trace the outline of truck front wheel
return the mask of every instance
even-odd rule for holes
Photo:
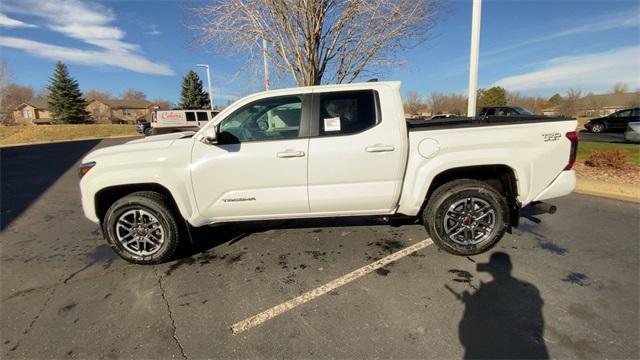
[[[171,204],[165,195],[156,192],[142,191],[125,196],[114,202],[106,212],[103,223],[104,233],[109,243],[118,255],[129,262],[140,264],[153,264],[165,262],[172,258],[180,240],[180,228],[177,223]]]
[[[509,224],[509,212],[506,198],[487,183],[470,179],[460,179],[443,184],[433,192],[423,212],[423,218],[425,226],[435,244],[444,250],[450,253],[463,256],[479,254],[490,249],[502,238]]]

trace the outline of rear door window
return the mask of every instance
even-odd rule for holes
[[[362,91],[350,91],[326,93],[321,94],[320,99],[319,135],[324,136],[347,135],[357,133],[373,127],[378,123],[376,109],[374,92],[370,90]]]

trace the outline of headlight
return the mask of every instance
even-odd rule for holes
[[[96,164],[94,161],[90,161],[92,162],[82,163],[80,164],[78,172],[79,178],[81,178],[89,172]]]

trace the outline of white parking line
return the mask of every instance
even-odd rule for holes
[[[433,244],[432,240],[428,238],[379,260],[356,270],[319,287],[281,304],[275,306],[267,310],[232,325],[231,328],[233,334],[238,334],[263,323],[281,314],[331,291],[357,279],[390,263],[398,260],[404,257]]]

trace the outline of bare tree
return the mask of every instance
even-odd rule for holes
[[[561,103],[558,108],[559,114],[566,116],[576,116],[579,110],[579,100],[581,99],[582,91],[578,89],[572,88],[567,91],[567,92]]]
[[[447,113],[451,113],[459,115],[465,114],[467,109],[467,97],[462,94],[444,94],[435,92],[430,94],[428,98],[428,105],[433,115]]]
[[[146,100],[146,95],[143,91],[133,89],[129,89],[127,90],[121,94],[121,98],[125,100]]]
[[[49,93],[50,93],[48,85],[42,85],[35,93],[35,98],[40,99],[46,99],[49,97]]]
[[[429,95],[428,100],[428,105],[431,111],[432,115],[439,114],[443,113],[445,107],[446,101],[446,95],[445,95],[441,93],[434,92]]]
[[[14,124],[13,111],[21,104],[28,101],[33,98],[34,93],[32,88],[19,85],[14,83],[11,83],[2,87],[2,92],[0,102],[0,114],[1,118],[0,121],[5,125],[10,125]]]
[[[6,111],[6,107],[5,103],[6,99],[7,88],[11,82],[12,76],[9,71],[6,61],[2,61],[0,64],[0,120],[4,123],[7,116]]]
[[[507,104],[513,106],[520,106],[525,108],[531,111],[536,114],[541,114],[543,109],[547,108],[553,105],[547,99],[540,96],[528,96],[522,95],[518,92],[513,92],[507,91]]]
[[[406,113],[412,116],[421,115],[421,113],[428,109],[425,101],[417,92],[413,91],[409,91],[405,97],[404,104],[405,113]]]
[[[260,66],[262,53],[261,43],[264,38],[268,44],[268,52],[273,66],[280,75],[289,74],[294,82],[303,86],[331,82],[339,83],[352,82],[366,71],[378,70],[399,63],[398,52],[414,47],[429,38],[440,5],[436,0],[214,0],[203,6],[190,9],[195,18],[190,28],[195,31],[201,45],[210,45],[214,51],[229,55],[244,55],[249,65]]]
[[[107,92],[103,92],[95,89],[90,89],[84,92],[84,97],[87,101],[94,100],[110,100],[114,99],[114,97],[111,93]]]
[[[629,87],[626,83],[618,82],[619,83],[615,83],[612,89],[612,93],[615,94],[624,93],[628,92],[629,88]]]
[[[159,108],[157,109],[159,110],[169,110],[172,108],[172,104],[170,101],[163,99],[158,98],[151,101],[152,105],[151,106]]]

